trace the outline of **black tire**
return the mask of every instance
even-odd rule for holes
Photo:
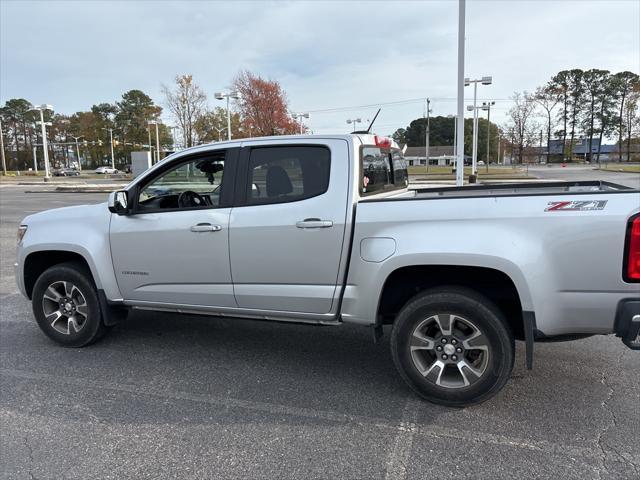
[[[404,306],[395,319],[391,336],[391,349],[394,362],[402,378],[417,394],[430,402],[452,407],[465,407],[486,401],[500,391],[509,379],[513,367],[515,346],[514,336],[499,310],[488,299],[469,289],[451,286],[428,290],[417,295]],[[430,340],[424,343],[413,334],[423,326],[437,332],[441,321],[434,321],[434,315],[447,315],[438,319],[454,315],[453,327],[449,328],[451,335],[436,335],[423,335]],[[448,341],[463,350],[461,354],[453,353],[444,361],[442,348],[447,346],[440,341]],[[472,327],[483,334],[477,339],[485,343],[476,348],[461,331],[473,332]],[[483,374],[475,375],[462,361],[469,363],[473,360],[478,367],[473,369]],[[412,353],[412,344],[425,345]],[[437,362],[445,366],[432,368]],[[450,379],[447,386],[444,380],[447,375]],[[453,355],[458,362],[453,363]],[[469,342],[463,343],[465,337]]]
[[[52,266],[41,274],[34,286],[32,298],[32,309],[37,322],[42,331],[51,339],[66,347],[81,347],[86,346],[102,338],[107,331],[103,321],[96,289],[91,274],[85,266],[78,262],[69,262]],[[48,288],[53,285],[55,293],[59,294],[64,292],[68,284],[75,287],[71,296],[73,301],[65,304],[73,304],[73,310],[79,312],[75,315],[79,320],[75,323],[80,328],[76,331],[73,325],[69,325],[68,317],[63,316],[53,325],[51,319],[56,317],[50,313],[55,308],[56,302],[50,299],[54,296]],[[66,322],[67,333],[61,332],[64,328]],[[45,308],[49,310],[49,315],[45,313]],[[58,311],[63,311],[61,305]],[[82,310],[83,314],[78,313]]]

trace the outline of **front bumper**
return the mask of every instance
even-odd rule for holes
[[[617,310],[614,327],[614,331],[616,336],[620,337],[625,345],[634,350],[640,350],[640,299],[626,299],[619,302]]]

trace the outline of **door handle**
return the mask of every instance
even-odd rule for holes
[[[296,222],[296,227],[304,229],[311,228],[328,228],[333,226],[333,222],[329,220],[322,220],[318,218],[308,218],[304,220]]]
[[[199,223],[196,225],[194,225],[190,227],[190,231],[193,232],[216,232],[221,230],[223,226],[217,225],[212,225],[209,223]]]

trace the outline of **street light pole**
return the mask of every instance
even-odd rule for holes
[[[362,122],[362,119],[360,118],[356,118],[354,119],[347,119],[346,122],[348,124],[353,124],[353,131],[356,131],[356,124]]]
[[[227,135],[229,142],[232,138],[231,131],[231,124],[230,101],[231,98],[236,99],[236,100],[241,98],[240,92],[236,91],[231,91],[227,93],[218,92],[214,94],[214,97],[219,100],[226,99],[227,109],[227,127],[228,135]]]
[[[425,150],[426,164],[426,168],[427,174],[429,171],[429,158],[430,136],[430,100],[428,97],[426,100],[426,114],[425,137]]]
[[[477,176],[477,126],[478,122],[477,105],[477,84],[480,83],[484,85],[490,85],[492,82],[492,76],[484,76],[483,78],[477,79],[472,80],[468,78],[465,78],[465,86],[467,86],[474,82],[474,93],[473,110],[474,114],[473,121],[473,132],[472,155],[472,174]]]
[[[489,163],[490,141],[490,135],[491,131],[490,120],[490,116],[491,106],[495,105],[495,101],[488,102],[483,102],[483,110],[487,110],[488,114],[487,121],[488,121],[487,126],[487,143],[486,164],[486,168],[487,174],[489,171]]]
[[[302,119],[305,118],[309,119],[309,113],[294,113],[292,114],[294,118],[299,124],[300,133],[301,135],[304,133],[303,130],[304,124],[303,126]]]
[[[465,33],[465,0],[459,0],[458,31],[458,49],[457,102],[457,119],[456,123],[457,139],[456,179],[456,186],[462,186],[464,182],[464,133],[462,129],[464,124],[464,67],[465,47],[464,43]]]
[[[2,164],[3,174],[5,177],[7,174],[6,161],[5,157],[4,144],[4,133],[2,129],[2,124],[0,119],[0,151]]]
[[[46,132],[46,125],[52,125],[49,123],[44,123],[44,111],[47,110],[53,111],[53,107],[48,104],[43,104],[33,107],[28,111],[39,111],[40,115],[41,132],[43,141],[43,155],[45,167],[45,175],[44,180],[49,182],[50,176],[48,150]]]
[[[103,126],[102,130],[106,130],[109,131],[110,137],[110,143],[111,163],[112,169],[116,170],[115,169],[114,147],[113,140],[113,128],[104,128]]]
[[[157,162],[161,161],[160,160],[160,151],[159,132],[159,122],[156,121],[155,124],[156,138]]]
[[[81,163],[78,140],[81,138],[83,138],[83,136],[78,136],[78,137],[71,135],[69,136],[74,139],[76,147],[76,153],[78,164],[78,170],[80,171],[82,170]]]

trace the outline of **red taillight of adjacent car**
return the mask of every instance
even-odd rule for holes
[[[624,279],[629,282],[640,282],[640,213],[630,219],[627,230],[625,252]]]

